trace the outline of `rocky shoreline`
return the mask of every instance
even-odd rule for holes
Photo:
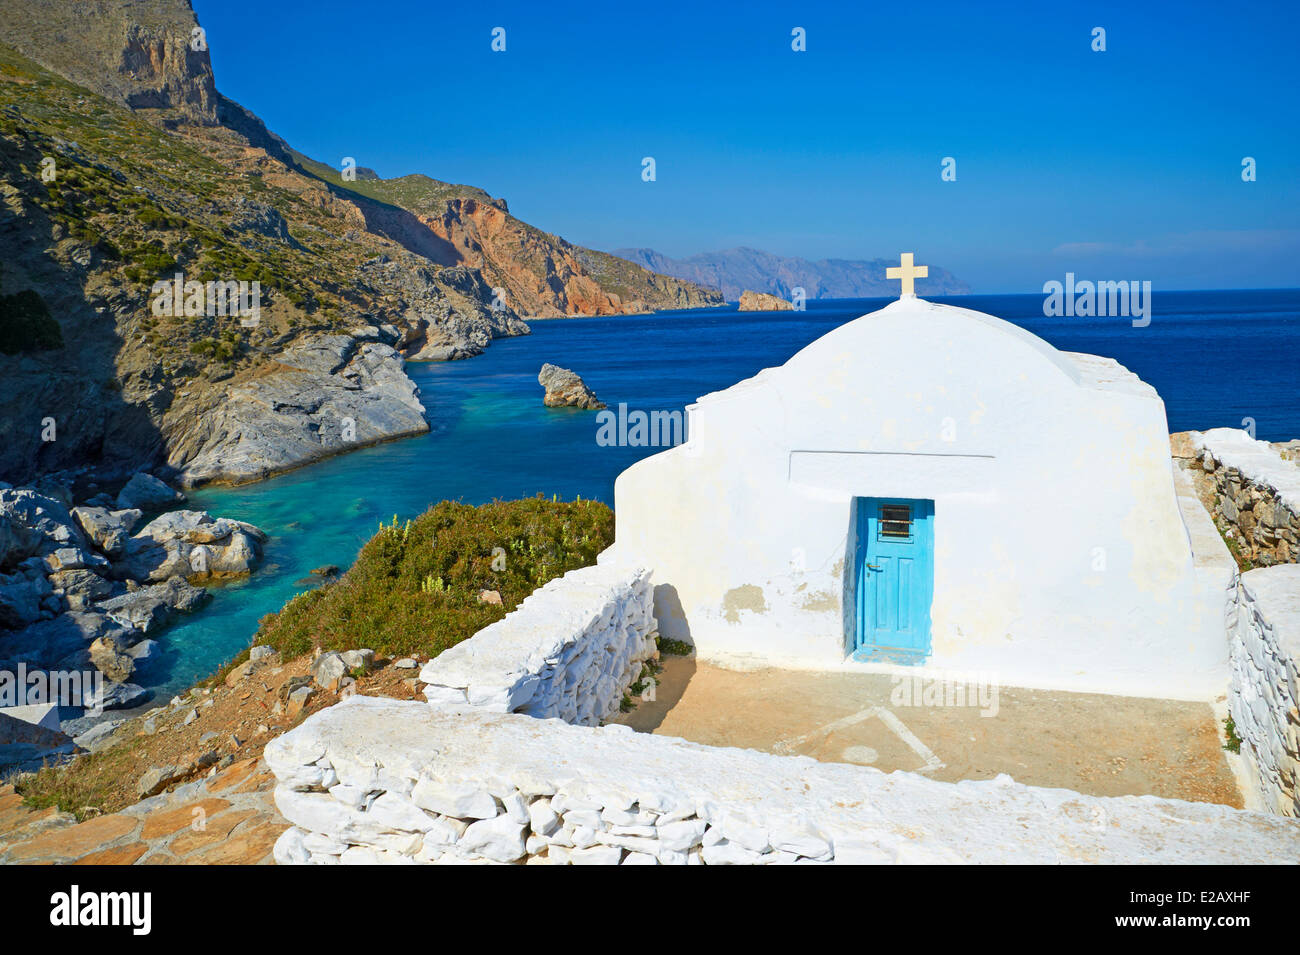
[[[134,680],[143,666],[160,652],[156,636],[179,615],[199,609],[209,597],[204,584],[248,575],[261,561],[266,535],[252,524],[184,508],[185,496],[147,472],[136,472],[112,495],[98,486],[103,479],[88,469],[48,476],[33,488],[0,484],[0,776],[31,769],[84,748],[104,712],[138,706],[150,699],[152,693]]]
[[[404,372],[404,360],[397,349],[402,335],[395,327],[366,327],[350,334],[323,335],[294,344],[266,367],[260,367],[231,380],[220,396],[179,393],[172,426],[164,425],[169,451],[166,464],[181,486],[189,488],[211,483],[240,484],[261,480],[325,458],[381,442],[426,433],[430,429],[417,385]]]

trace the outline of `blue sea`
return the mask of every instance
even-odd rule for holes
[[[544,361],[575,369],[611,407],[624,401],[630,409],[673,410],[785,360],[822,333],[888,303],[889,299],[810,301],[805,312],[745,313],[724,309],[534,322],[532,336],[495,341],[483,356],[460,362],[407,365],[420,388],[433,430],[428,435],[363,449],[253,485],[194,492],[191,506],[252,522],[270,534],[264,565],[248,581],[217,587],[208,607],[161,635],[165,653],[138,678],[162,697],[187,687],[248,645],[262,616],[275,611],[303,587],[310,570],[326,563],[346,568],[379,522],[412,517],[440,499],[457,499],[472,503],[534,495],[595,498],[612,504],[614,479],[624,468],[657,449],[598,446],[594,413],[543,407],[537,374]],[[936,300],[988,312],[1023,326],[1061,349],[1113,357],[1158,389],[1165,401],[1171,431],[1231,426],[1253,418],[1258,436],[1271,441],[1300,437],[1300,290],[1156,292],[1150,325],[1136,329],[1127,318],[1043,318],[1042,295],[965,296]],[[862,356],[868,374],[872,356]]]

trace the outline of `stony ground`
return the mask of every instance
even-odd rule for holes
[[[1242,807],[1242,798],[1226,758],[1210,704],[1000,687],[995,715],[982,716],[980,707],[901,705],[891,700],[896,685],[888,674],[725,668],[695,661],[694,657],[664,657],[655,702],[642,702],[615,720],[640,731],[676,736],[711,746],[729,745],[777,753],[809,755],[823,762],[849,762],[890,771],[920,772],[937,781],[988,780],[1003,772],[1024,784],[1067,789],[1098,796],[1149,795]]]
[[[1204,704],[1001,688],[997,716],[981,717],[979,708],[897,706],[891,703],[892,680],[877,674],[724,669],[681,657],[665,657],[656,697],[615,720],[643,731],[684,737],[708,745],[728,745],[922,773],[936,780],[989,779],[1003,772],[1026,784],[1067,788],[1094,795],[1146,794],[1241,807],[1241,798],[1226,761],[1211,710]],[[272,803],[273,778],[260,757],[266,742],[339,699],[339,692],[317,688],[305,707],[291,715],[275,702],[309,670],[304,658],[280,666],[274,659],[248,673],[234,672],[226,683],[200,689],[184,701],[122,724],[108,748],[83,760],[79,781],[97,804],[68,811],[29,808],[11,785],[0,788],[0,864],[54,863],[101,864],[257,864],[269,862],[272,845],[287,825]],[[384,662],[356,684],[361,693],[419,700],[410,670]],[[139,777],[158,765],[189,765],[190,771],[161,794],[137,802]]]
[[[316,687],[304,706],[286,705],[287,691],[304,681],[311,661],[304,657],[283,665],[273,656],[264,663],[232,672],[225,681],[194,689],[186,698],[128,719],[66,771],[65,777],[39,789],[46,799],[57,797],[63,807],[33,808],[11,784],[0,787],[0,864],[57,863],[100,864],[256,864],[270,861],[271,847],[288,824],[279,816],[272,799],[274,779],[260,757],[267,742],[340,699],[340,691]],[[417,699],[413,678],[417,670],[380,661],[376,671],[359,677],[355,692],[401,699]],[[175,777],[157,794],[141,800],[140,784],[150,771],[160,767],[177,767]]]
[[[288,824],[276,812],[272,798],[274,778],[257,757],[236,762],[211,776],[131,806],[119,813],[97,815],[78,823],[74,814],[53,808],[32,810],[22,804],[23,798],[11,785],[0,787],[0,864],[77,864],[81,865],[176,864],[270,864],[273,845]]]

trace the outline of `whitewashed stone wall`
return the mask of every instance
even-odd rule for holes
[[[637,680],[646,661],[657,655],[650,570],[615,562],[598,564],[569,572],[538,589],[506,617],[432,659],[419,674],[431,705],[470,705],[496,712],[519,712],[542,719],[558,718],[570,723],[594,725],[618,711],[624,691]]]
[[[1190,432],[1191,441],[1201,451],[1200,466],[1214,480],[1217,500],[1214,513],[1229,525],[1243,553],[1255,564],[1264,566],[1297,561],[1300,557],[1300,464],[1284,459],[1276,448],[1266,442],[1254,439],[1243,430],[1220,428],[1202,433]]]
[[[452,709],[380,698],[355,697],[322,711],[266,746],[265,757],[280,781],[275,794],[278,809],[293,825],[276,844],[279,863],[467,863],[588,864],[979,863],[1261,864],[1300,860],[1300,822],[1214,805],[1144,797],[1104,798],[1020,785],[1005,776],[982,782],[938,783],[919,775],[695,744],[676,738],[633,733],[622,726],[589,728],[470,708]]]
[[[1231,676],[1229,710],[1242,743],[1241,751],[1253,776],[1265,810],[1292,817],[1300,816],[1300,565],[1289,564],[1248,571],[1241,576],[1239,588],[1239,618],[1230,642]]]

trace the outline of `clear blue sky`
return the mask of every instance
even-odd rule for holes
[[[766,3],[448,3],[408,0],[331,1],[193,0],[208,38],[218,86],[306,154],[336,164],[346,155],[388,177],[414,172],[475,185],[507,200],[516,216],[580,244],[602,249],[645,245],[676,256],[740,245],[807,257],[871,258],[913,249],[919,261],[948,266],[978,291],[1034,291],[1070,270],[1082,278],[1151,280],[1157,289],[1300,286],[1300,68],[1298,3]],[[1258,160],[1258,181],[1241,182],[1244,156]],[[957,182],[941,182],[940,161],[957,159]],[[656,158],[657,182],[641,181],[643,156]],[[791,29],[807,30],[807,52],[791,51]],[[491,51],[491,30],[506,28],[506,53]],[[1107,30],[1107,52],[1089,49],[1097,25]]]

